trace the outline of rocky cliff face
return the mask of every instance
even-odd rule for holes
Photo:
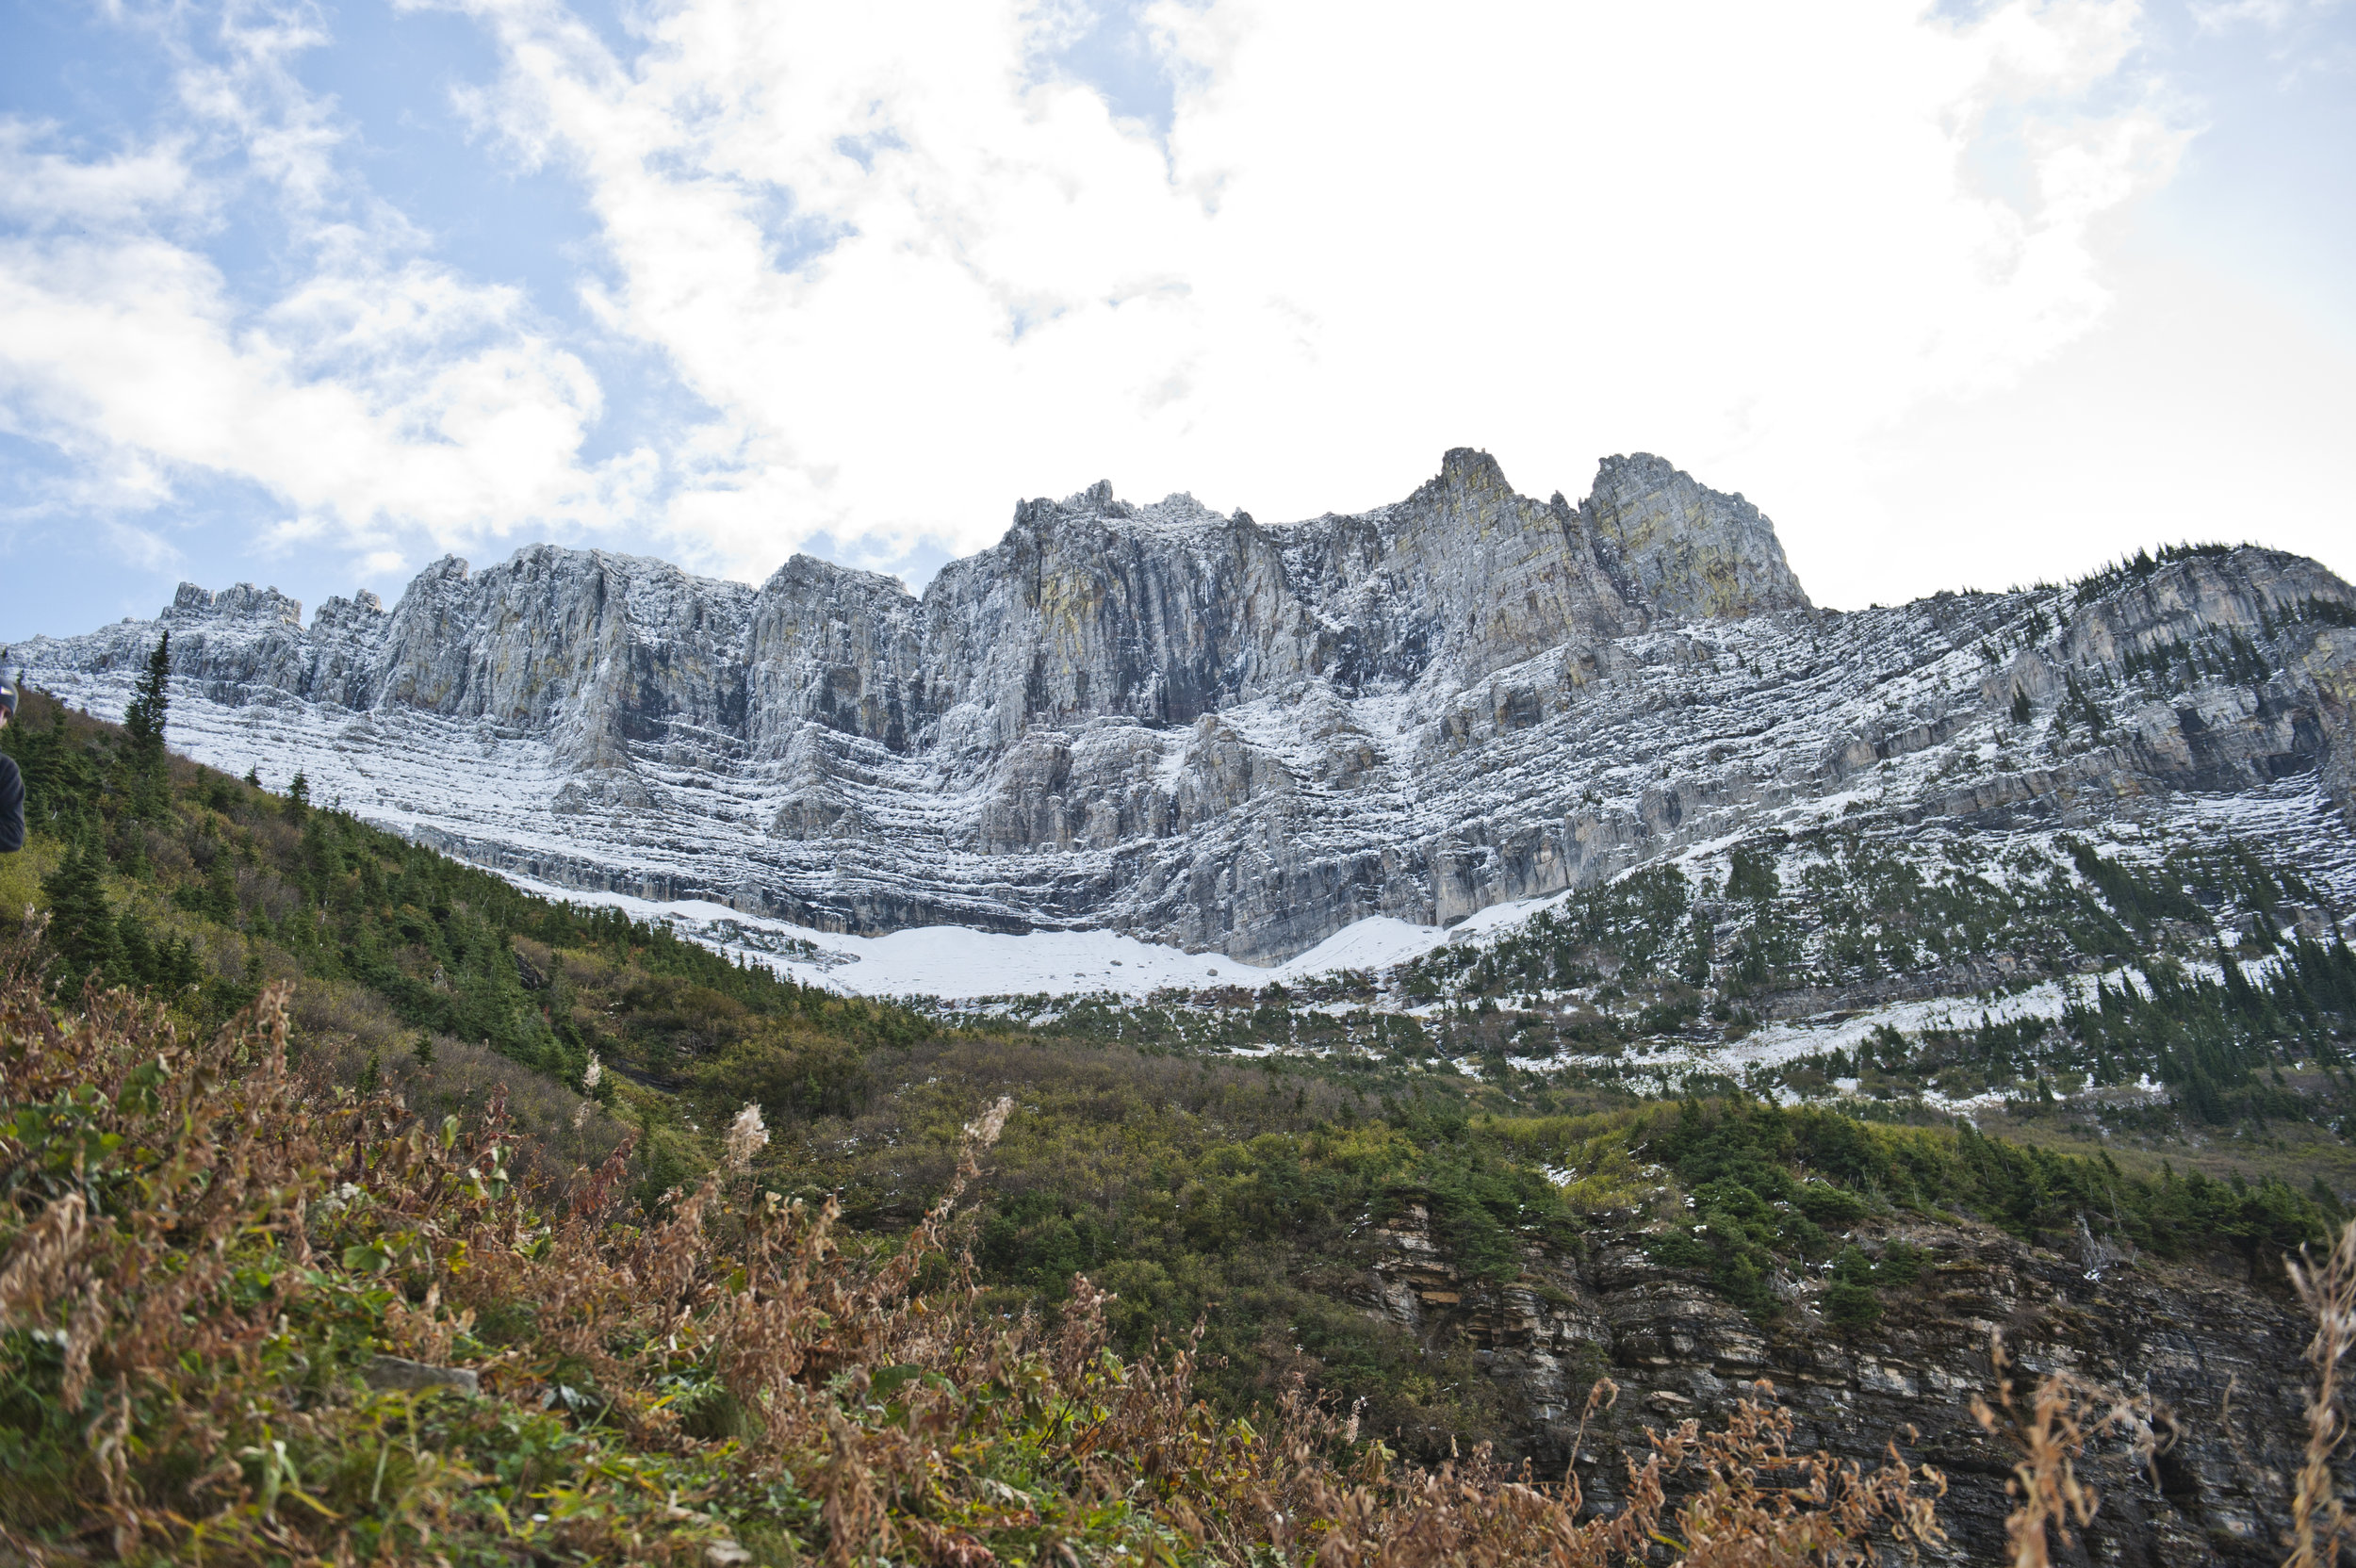
[[[2015,1459],[1972,1417],[1971,1399],[1994,1396],[1991,1337],[2001,1331],[2023,1394],[2047,1371],[2063,1370],[2127,1393],[2152,1395],[2174,1417],[2174,1440],[2147,1470],[2118,1441],[2092,1446],[2079,1468],[2102,1497],[2076,1560],[2126,1565],[2277,1564],[2305,1424],[2296,1370],[2312,1330],[2280,1291],[2237,1283],[2230,1274],[2124,1261],[2089,1236],[2072,1252],[2035,1249],[1989,1226],[1912,1219],[1862,1226],[1858,1238],[1876,1256],[1893,1240],[1920,1249],[1925,1265],[1916,1284],[1891,1295],[1884,1318],[1864,1331],[1838,1331],[1818,1315],[1822,1282],[1790,1281],[1786,1317],[1764,1329],[1693,1276],[1651,1263],[1638,1216],[1598,1230],[1581,1259],[1530,1251],[1518,1280],[1502,1286],[1466,1278],[1454,1266],[1420,1207],[1378,1229],[1363,1290],[1366,1306],[1437,1348],[1469,1339],[1489,1374],[1515,1399],[1524,1456],[1552,1474],[1567,1464],[1586,1392],[1599,1375],[1620,1385],[1619,1402],[1594,1422],[1577,1467],[1590,1498],[1614,1505],[1623,1454],[1643,1459],[1647,1433],[1693,1416],[1718,1422],[1763,1378],[1799,1418],[1794,1444],[1876,1465],[1889,1443],[1944,1472],[1950,1486],[1940,1510],[1954,1560],[2004,1561],[2006,1480]]]
[[[1953,596],[1847,616],[1812,610],[1759,512],[1646,455],[1605,459],[1583,502],[1521,497],[1484,453],[1457,449],[1414,496],[1372,512],[1272,527],[1179,497],[1137,507],[1100,485],[1061,501],[1025,501],[997,547],[944,568],[920,599],[889,580],[797,556],[756,590],[632,557],[535,547],[479,573],[453,558],[427,568],[388,613],[371,596],[331,600],[309,624],[273,590],[186,588],[157,620],[8,647],[32,679],[100,712],[116,712],[157,632],[172,632],[175,737],[203,760],[280,780],[303,768],[316,794],[480,860],[564,885],[713,901],[842,931],[946,922],[999,929],[1096,925],[1259,962],[1286,956],[1370,914],[1437,924],[1742,833],[1869,812],[1876,823],[2168,820],[2205,797],[2306,789],[2348,810],[2356,790],[2349,725],[2356,682],[2356,594],[2315,563],[2258,549],[2184,554],[2073,591]]]

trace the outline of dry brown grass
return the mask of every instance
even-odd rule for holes
[[[2349,1224],[2319,1264],[2303,1255],[2288,1265],[2290,1280],[2317,1328],[2306,1353],[2315,1378],[2306,1399],[2308,1431],[2293,1497],[2293,1552],[2284,1568],[2329,1568],[2339,1560],[2340,1548],[2356,1527],[2339,1495],[2334,1462],[2345,1445],[2348,1424],[2340,1407],[2342,1365],[2356,1339],[2356,1223]]]
[[[1294,1386],[1267,1431],[1218,1415],[1194,1395],[1194,1341],[1126,1362],[1106,1350],[1104,1295],[1083,1277],[1055,1322],[993,1313],[961,1251],[959,1205],[1013,1108],[1002,1099],[957,1139],[948,1190],[892,1246],[840,1234],[835,1203],[785,1203],[728,1160],[647,1219],[628,1210],[629,1143],[559,1181],[525,1182],[515,1122],[496,1091],[476,1117],[424,1118],[396,1093],[306,1078],[286,1061],[287,988],[277,987],[212,1042],[184,1043],[158,1011],[123,995],[91,996],[78,1017],[54,1016],[21,942],[0,957],[0,1355],[12,1423],[40,1397],[56,1483],[0,1479],[0,1543],[28,1561],[204,1560],[213,1562],[742,1561],[758,1527],[768,1561],[959,1563],[1119,1560],[1365,1568],[1850,1565],[1939,1546],[1942,1476],[1890,1450],[1875,1467],[1791,1448],[1793,1420],[1760,1382],[1719,1428],[1685,1421],[1628,1459],[1616,1510],[1591,1511],[1573,1464],[1559,1480],[1496,1463],[1487,1452],[1415,1466]],[[2002,1342],[1982,1424],[2017,1448],[2010,1560],[2039,1568],[2094,1517],[2099,1501],[2077,1468],[2087,1444],[2120,1443],[2148,1458],[2170,1430],[2165,1412],[2063,1373],[2017,1396]],[[2348,1521],[2334,1492],[2340,1364],[2356,1331],[2356,1230],[2295,1278],[2317,1320],[2307,1467],[2299,1478],[2298,1568],[2334,1561]],[[478,1446],[418,1445],[415,1397],[370,1395],[358,1376],[378,1353],[472,1369],[482,1381],[457,1429],[541,1432],[518,1474]],[[387,1440],[388,1411],[407,1411],[408,1448]],[[771,1523],[741,1499],[783,1498]],[[1589,1415],[1615,1395],[1599,1381]]]
[[[1652,1450],[1641,1464],[1628,1458],[1624,1507],[1609,1516],[1585,1518],[1575,1462],[1560,1486],[1536,1485],[1527,1473],[1502,1476],[1480,1455],[1467,1463],[1392,1471],[1386,1452],[1376,1444],[1339,1479],[1319,1465],[1307,1437],[1317,1423],[1296,1410],[1288,1434],[1309,1531],[1288,1530],[1281,1519],[1271,1524],[1270,1538],[1325,1568],[1412,1568],[1439,1563],[1481,1568],[1537,1562],[1555,1568],[1597,1568],[1646,1560],[1655,1547],[1665,1547],[1691,1568],[1753,1568],[1808,1563],[1833,1568],[1873,1561],[1877,1544],[1908,1555],[1945,1540],[1935,1509],[1946,1484],[1938,1470],[1911,1465],[1892,1446],[1881,1467],[1870,1472],[1824,1453],[1795,1454],[1788,1447],[1793,1419],[1761,1380],[1719,1430],[1692,1420],[1652,1437]],[[1606,1380],[1590,1396],[1588,1413],[1615,1391]],[[1674,1510],[1668,1505],[1673,1482],[1688,1494]]]
[[[286,1062],[287,988],[278,987],[211,1043],[184,1044],[158,1011],[123,995],[92,996],[79,1018],[53,1018],[22,962],[0,979],[0,1079],[9,1103],[72,1107],[72,1115],[0,1127],[0,1172],[12,1198],[0,1272],[0,1318],[17,1390],[41,1390],[66,1426],[63,1494],[40,1505],[8,1494],[4,1527],[27,1560],[73,1559],[90,1526],[117,1557],[238,1562],[434,1561],[450,1543],[506,1531],[520,1553],[632,1562],[704,1560],[727,1537],[710,1499],[798,1490],[817,1504],[801,1540],[828,1561],[991,1562],[1003,1547],[1065,1561],[1121,1540],[1182,1560],[1369,1565],[1635,1562],[1666,1542],[1691,1563],[1862,1562],[1869,1540],[1933,1542],[1939,1477],[1896,1458],[1873,1472],[1786,1448],[1792,1420],[1759,1391],[1722,1431],[1685,1423],[1630,1466],[1625,1507],[1585,1519],[1579,1484],[1502,1472],[1484,1453],[1432,1469],[1409,1465],[1295,1389],[1269,1432],[1218,1416],[1192,1395],[1192,1347],[1125,1364],[1105,1349],[1104,1295],[1081,1279],[1056,1323],[992,1315],[956,1244],[958,1202],[1012,1109],[1004,1100],[964,1132],[948,1190],[896,1247],[837,1239],[837,1207],[780,1202],[726,1162],[646,1225],[621,1212],[630,1148],[536,1197],[516,1181],[514,1128],[498,1098],[471,1126],[419,1118],[395,1095],[308,1082]],[[486,1514],[481,1462],[416,1450],[390,1473],[381,1439],[373,1485],[349,1462],[384,1418],[353,1375],[377,1352],[474,1369],[489,1401],[533,1413],[561,1396],[599,1462]],[[688,1375],[709,1377],[737,1413],[730,1437],[699,1434],[675,1402]],[[614,1475],[631,1455],[705,1478],[657,1509]],[[497,1346],[476,1337],[480,1321],[528,1305],[532,1331]],[[364,1340],[303,1340],[291,1324],[357,1323]]]
[[[2006,1490],[2018,1501],[2006,1523],[2011,1568],[2049,1568],[2051,1544],[2073,1545],[2072,1529],[2082,1529],[2095,1517],[2100,1496],[2077,1473],[2077,1461],[2089,1443],[2116,1436],[2126,1441],[2139,1461],[2148,1464],[2173,1431],[2172,1420],[2149,1395],[2131,1396],[2065,1371],[2045,1374],[2025,1400],[2016,1399],[2010,1359],[2000,1333],[1991,1339],[1990,1355],[1996,1380],[1994,1404],[1975,1396],[1972,1408],[1979,1425],[2021,1454]]]

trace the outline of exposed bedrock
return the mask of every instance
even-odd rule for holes
[[[1649,1227],[1635,1212],[1606,1217],[1576,1257],[1530,1245],[1511,1281],[1461,1268],[1424,1207],[1413,1205],[1368,1232],[1356,1296],[1361,1307],[1438,1350],[1466,1344],[1500,1396],[1517,1452],[1548,1476],[1569,1465],[1584,1399],[1598,1377],[1612,1378],[1620,1396],[1589,1425],[1577,1469],[1591,1502],[1617,1505],[1628,1456],[1643,1461],[1650,1434],[1691,1417],[1717,1425],[1764,1379],[1795,1415],[1794,1447],[1825,1450],[1873,1470],[1892,1443],[1912,1461],[1939,1466],[1949,1484],[1939,1511],[1950,1539],[1933,1560],[2004,1561],[2011,1453],[1972,1418],[1972,1397],[1994,1398],[1991,1337],[2001,1331],[2023,1397],[2043,1373],[2058,1370],[2158,1401],[2172,1420],[2168,1446],[2146,1467],[2120,1443],[2092,1445],[2079,1464],[2102,1501],[2073,1562],[2269,1567],[2282,1560],[2305,1423],[2297,1368],[2311,1330],[2282,1283],[2242,1283],[2243,1260],[2221,1257],[2200,1268],[2144,1261],[2130,1268],[2089,1233],[2054,1250],[2031,1246],[1988,1225],[1915,1217],[1858,1225],[1856,1242],[1876,1258],[1894,1241],[1917,1248],[1923,1266],[1915,1284],[1892,1292],[1879,1322],[1843,1331],[1824,1321],[1822,1277],[1778,1277],[1783,1315],[1766,1326],[1726,1300],[1699,1274],[1660,1266],[1648,1257]]]
[[[306,772],[319,797],[566,885],[654,888],[853,931],[947,921],[1007,929],[1095,924],[1259,962],[1285,957],[1368,914],[1439,923],[1750,831],[1854,819],[1987,828],[2147,814],[2187,797],[2313,786],[2346,815],[2356,793],[2349,731],[2356,687],[2356,594],[2317,563],[2258,548],[2173,553],[2070,590],[1955,595],[1846,615],[1812,608],[1762,514],[1646,454],[1604,459],[1584,501],[1520,496],[1485,452],[1457,449],[1413,496],[1372,512],[1269,526],[1176,496],[1137,506],[1101,484],[1061,500],[1025,500],[997,546],[943,568],[919,598],[892,580],[796,555],[757,589],[630,556],[535,546],[481,572],[453,558],[428,566],[389,612],[369,595],[330,600],[311,621],[274,589],[186,587],[157,619],[10,646],[32,678],[100,711],[117,711],[158,631],[172,632],[177,739],[210,761]]]

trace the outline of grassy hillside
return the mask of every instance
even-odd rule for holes
[[[479,1119],[421,1119],[389,1092],[308,1083],[290,1062],[283,981],[205,1046],[181,1043],[157,1007],[111,992],[66,1030],[49,1017],[21,936],[0,945],[0,1165],[9,1196],[0,1282],[0,1545],[14,1560],[254,1563],[1207,1563],[1640,1562],[1672,1540],[1704,1561],[1853,1561],[1847,1542],[1936,1540],[1937,1478],[1893,1458],[1876,1470],[1783,1453],[1792,1423],[1772,1405],[1747,1401],[1725,1432],[1684,1424],[1629,1467],[1627,1506],[1585,1519],[1577,1482],[1550,1487],[1473,1457],[1429,1473],[1294,1389],[1255,1427],[1195,1399],[1184,1344],[1132,1360],[1105,1348],[1103,1296],[1081,1281],[1054,1320],[998,1313],[955,1252],[957,1199],[1014,1108],[1004,1099],[960,1131],[948,1190],[895,1245],[843,1235],[836,1206],[781,1201],[751,1170],[761,1133],[749,1113],[734,1120],[715,1168],[647,1216],[622,1198],[628,1152],[550,1185],[517,1179],[515,1131],[496,1106]]]
[[[1598,1219],[1652,1226],[1654,1255],[1777,1326],[1776,1272],[1831,1267],[1833,1327],[1869,1326],[1907,1265],[1902,1249],[1870,1263],[1839,1238],[1871,1214],[1945,1213],[2050,1239],[2090,1220],[2140,1250],[2263,1274],[2340,1217],[2330,1192],[2154,1172],[1935,1127],[1720,1095],[1644,1102],[1619,1085],[1545,1088],[1350,1061],[1224,1059],[1180,1031],[1113,1040],[1088,1013],[1042,1030],[992,1020],[963,1026],[789,983],[622,917],[543,900],[307,800],[203,769],[32,694],[0,743],[26,771],[33,841],[0,866],[0,940],[1,1245],[0,1524],[15,1540],[166,1556],[209,1538],[230,1560],[414,1554],[488,1561],[844,1554],[861,1541],[938,1561],[1050,1560],[1069,1541],[1094,1560],[1222,1560],[1302,1540],[1282,1517],[1363,1494],[1407,1512],[1404,1465],[1509,1440],[1516,1413],[1464,1344],[1415,1341],[1365,1309],[1370,1228],[1418,1206],[1467,1278],[1512,1281],[1534,1254],[1574,1255]],[[384,1354],[475,1368],[488,1396],[369,1387]],[[1447,1529],[1520,1531],[1559,1502],[1513,1502],[1492,1476]],[[954,1222],[941,1207],[990,1138],[990,1171]],[[1268,996],[1260,1027],[1294,1033],[1333,1022]]]

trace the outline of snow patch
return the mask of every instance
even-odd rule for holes
[[[1448,940],[1448,933],[1443,928],[1416,925],[1388,916],[1375,916],[1358,921],[1273,970],[1273,978],[1289,983],[1345,970],[1374,972],[1413,959]]]
[[[552,899],[621,909],[636,920],[668,924],[677,935],[769,967],[785,977],[852,994],[966,1000],[1001,996],[1108,994],[1137,999],[1166,988],[1201,989],[1233,986],[1257,989],[1276,973],[1218,954],[1195,954],[1106,931],[1042,931],[1013,935],[942,924],[870,937],[825,932],[698,900],[661,901],[559,887],[511,874],[508,878],[524,890]],[[1344,931],[1326,945],[1348,939]]]

